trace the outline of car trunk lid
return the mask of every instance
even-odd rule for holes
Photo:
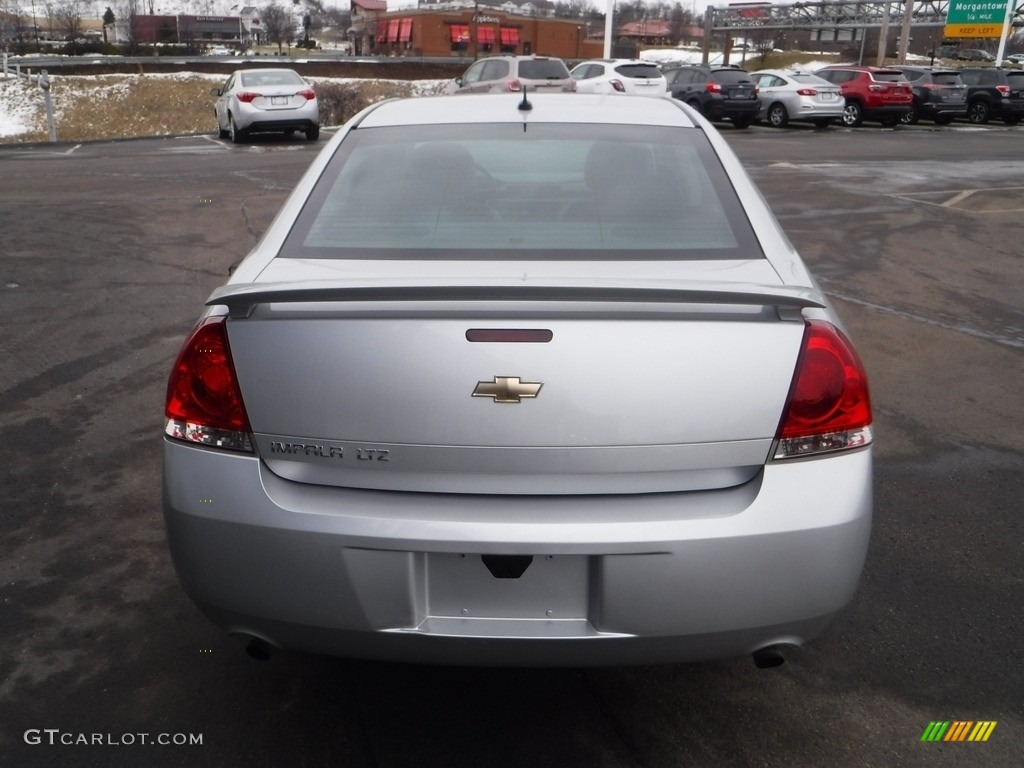
[[[262,459],[273,473],[300,482],[374,489],[476,493],[629,493],[729,487],[751,479],[767,458],[788,393],[803,334],[800,308],[824,303],[815,291],[771,285],[639,280],[612,287],[599,281],[540,280],[517,284],[510,280],[445,280],[266,283],[224,288],[208,302],[230,307],[229,342],[251,427]]]

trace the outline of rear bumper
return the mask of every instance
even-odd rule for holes
[[[300,131],[304,132],[313,129],[317,127],[317,123],[311,120],[301,119],[254,120],[241,129],[248,133],[279,132],[289,130]]]
[[[937,117],[964,118],[967,116],[967,102],[956,104],[925,102],[919,103],[919,117],[926,119],[933,119]]]
[[[304,131],[317,127],[319,123],[319,109],[316,101],[309,101],[302,108],[288,109],[259,109],[246,105],[240,105],[235,116],[237,128],[250,133],[290,130]]]
[[[172,558],[186,592],[212,620],[230,632],[259,637],[281,647],[337,655],[432,663],[511,665],[565,665],[679,662],[740,655],[774,644],[800,644],[818,634],[854,594],[867,549],[871,514],[871,449],[825,459],[772,465],[746,486],[717,492],[583,497],[496,497],[362,491],[304,486],[274,477],[257,458],[220,453],[165,440],[164,512]],[[496,578],[481,555],[531,556],[530,564],[519,578]]]
[[[870,121],[883,121],[887,119],[898,119],[909,113],[912,109],[912,103],[908,102],[905,104],[898,105],[866,106],[863,110],[863,119]]]
[[[755,99],[750,101],[732,101],[728,102],[712,101],[706,104],[704,108],[707,118],[713,120],[739,118],[756,118],[761,104]]]

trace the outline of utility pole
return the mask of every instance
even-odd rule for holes
[[[913,0],[904,0],[904,11],[898,51],[897,63],[905,65],[909,47],[913,5]]]

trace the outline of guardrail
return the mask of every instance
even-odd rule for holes
[[[50,90],[50,80],[47,69],[43,69],[34,76],[30,68],[26,68],[23,74],[20,63],[15,63],[13,67],[9,66],[8,55],[5,51],[2,57],[2,75],[5,80],[12,75],[19,79],[24,78],[30,84],[35,81],[43,95],[48,128],[49,139],[50,143],[56,143],[57,138],[53,105]]]

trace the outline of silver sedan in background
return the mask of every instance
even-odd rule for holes
[[[791,121],[809,121],[819,128],[826,128],[836,120],[842,117],[845,101],[838,86],[809,73],[774,70],[761,70],[750,74],[759,87],[760,105],[758,120],[765,120],[774,127],[784,127]]]
[[[310,142],[319,138],[319,109],[315,91],[298,73],[290,69],[261,69],[238,70],[232,73],[222,87],[212,89],[211,93],[217,97],[214,110],[220,138],[229,138],[237,144],[250,134],[260,132],[279,132],[290,133],[301,131]]]
[[[728,145],[711,123],[677,100],[602,95],[509,93],[393,100],[371,106],[345,124],[307,171],[258,245],[211,297],[172,369],[165,409],[163,507],[172,558],[186,592],[208,616],[264,657],[272,647],[391,660],[480,665],[611,665],[690,661],[752,653],[759,667],[781,663],[781,646],[799,645],[819,634],[855,593],[867,550],[872,514],[872,413],[864,369],[832,308]]]

